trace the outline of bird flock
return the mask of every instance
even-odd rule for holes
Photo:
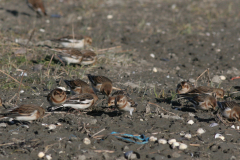
[[[80,79],[68,80],[64,80],[64,81],[71,91],[70,95],[60,88],[55,88],[48,94],[47,99],[53,110],[62,107],[69,107],[78,110],[83,110],[91,107],[95,105],[99,99],[98,93],[104,94],[108,97],[107,106],[109,107],[114,106],[121,111],[126,111],[133,115],[133,113],[137,108],[137,104],[129,95],[126,90],[119,90],[112,92],[114,88],[111,80],[104,76],[87,74],[87,76],[91,85]],[[228,101],[222,102],[218,101],[219,98],[224,99],[224,90],[222,89],[204,86],[194,87],[190,82],[183,81],[177,85],[176,93],[178,94],[178,99],[186,99],[193,104],[196,108],[204,110],[216,110],[220,109],[223,117],[225,117],[230,120],[240,120],[240,105],[233,101]],[[51,49],[57,52],[57,59],[64,63],[69,64],[91,65],[97,63],[97,55],[91,50],[79,50],[92,44],[92,39],[87,36],[80,36],[70,35],[50,40],[58,43],[63,47]],[[7,109],[0,114],[0,117],[5,117],[12,118],[19,121],[31,121],[43,118],[45,113],[45,109],[39,106],[26,104],[11,109]],[[28,6],[36,12],[38,16],[46,16],[47,14],[42,0],[27,0]],[[3,106],[2,101],[0,98],[0,106]]]

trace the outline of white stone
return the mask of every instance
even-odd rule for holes
[[[178,142],[173,142],[171,146],[172,146],[173,149],[179,146],[181,144]]]
[[[166,144],[167,142],[167,140],[163,139],[159,139],[158,142],[160,144]]]
[[[157,68],[155,66],[153,69],[153,72],[157,72]]]
[[[157,142],[157,138],[153,136],[152,135],[149,139],[149,141],[155,142],[156,140]]]
[[[153,58],[155,58],[155,55],[152,53],[149,55]]]
[[[197,135],[198,133],[200,135],[205,133],[206,132],[203,128],[199,128],[197,131]]]
[[[193,120],[189,120],[187,123],[191,125],[195,123],[194,122]]]
[[[176,139],[170,139],[169,141],[168,139],[168,144],[170,144],[170,145],[175,142],[176,142]]]
[[[43,152],[39,152],[38,155],[39,158],[43,158],[45,155],[45,153]]]
[[[193,137],[192,136],[191,134],[185,134],[185,136],[184,137],[189,139]]]
[[[107,19],[112,19],[113,17],[113,15],[109,15],[108,14]]]
[[[91,144],[91,140],[88,138],[84,138],[83,140],[84,144],[88,145]]]
[[[52,156],[50,155],[46,155],[46,159],[48,160],[52,160]]]
[[[189,147],[185,144],[184,143],[180,143],[179,148],[180,150],[184,150],[188,148]]]
[[[219,76],[221,80],[226,80],[226,77],[222,75],[220,76]]]
[[[52,124],[51,124],[48,126],[49,130],[53,130],[56,129],[56,125]]]

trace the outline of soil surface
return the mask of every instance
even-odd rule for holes
[[[229,80],[233,77],[240,76],[239,64],[240,52],[240,0],[205,0],[201,1],[191,0],[140,0],[136,1],[118,0],[44,0],[48,16],[40,18],[26,5],[25,0],[0,0],[0,70],[10,76],[0,73],[1,98],[8,109],[16,104],[35,104],[48,109],[50,105],[47,101],[46,96],[51,90],[57,87],[64,87],[68,89],[63,80],[80,78],[88,83],[86,74],[103,75],[112,80],[115,87],[127,90],[131,97],[138,103],[137,109],[131,117],[128,112],[121,112],[107,107],[106,96],[99,94],[99,102],[90,109],[81,112],[66,109],[53,112],[48,112],[42,120],[32,123],[7,121],[9,119],[1,119],[0,128],[0,159],[38,159],[39,152],[45,152],[44,159],[93,159],[125,159],[123,154],[133,150],[132,158],[136,155],[135,159],[151,159],[155,160],[166,159],[240,159],[240,143],[238,122],[229,122],[223,118],[224,123],[217,118],[214,112],[197,110],[192,104],[185,101],[178,102],[175,91],[178,83],[184,80],[194,83],[198,76],[209,68],[209,73],[212,86],[223,88],[226,93],[225,99],[239,101],[239,94],[229,94],[235,90],[231,87],[239,84],[240,80]],[[75,33],[77,35],[83,35],[90,36],[93,40],[92,48],[98,55],[98,62],[94,65],[85,66],[75,65],[64,65],[55,59],[49,64],[51,56],[56,53],[50,49],[59,45],[48,40]],[[181,150],[170,145],[150,141],[145,144],[137,144],[123,140],[110,133],[115,132],[152,137],[166,140],[175,139],[180,142],[188,145],[187,149]],[[198,85],[208,85],[207,71],[198,81]],[[26,73],[22,80],[23,85],[18,89],[22,71]],[[199,128],[203,128],[206,132],[201,135],[196,134]],[[88,145],[83,142],[84,138],[89,138],[92,143]],[[225,137],[224,141],[214,136],[218,133]],[[51,131],[47,126],[51,124],[58,125]],[[187,133],[191,134],[193,138],[188,139],[183,136]],[[188,125],[188,120],[193,120],[194,124]],[[224,76],[226,80],[221,80],[219,76]],[[217,126],[211,127],[214,122]]]

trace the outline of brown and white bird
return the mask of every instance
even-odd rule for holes
[[[216,95],[214,92],[213,95],[203,94],[190,94],[186,93],[188,94],[180,94],[181,98],[187,99],[191,102],[193,103],[194,107],[204,110],[208,110],[213,109],[213,111],[216,107],[217,103],[216,99]]]
[[[200,86],[195,88],[194,88],[186,93],[189,94],[207,94],[212,95],[214,93],[216,94],[216,98],[224,98],[224,90],[219,88],[215,88],[204,86]]]
[[[62,37],[55,39],[51,39],[51,41],[54,41],[60,43],[63,47],[68,48],[75,48],[79,49],[83,48],[92,44],[92,38],[91,38],[87,36],[77,36],[69,35],[67,36]]]
[[[115,99],[115,106],[121,111],[129,111],[130,113],[131,116],[134,110],[135,112],[137,105],[129,96],[121,95],[117,95]]]
[[[85,82],[79,79],[74,79],[76,80],[64,80],[64,81],[70,88],[72,93],[75,94],[87,93],[92,94],[94,98],[94,100],[95,104],[98,99],[98,97],[90,86]]]
[[[176,93],[179,94],[183,94],[188,92],[194,88],[194,86],[189,82],[183,81],[177,85]]]
[[[47,14],[42,0],[27,0],[27,3],[29,7],[33,10],[37,12],[38,16],[46,15],[44,16],[48,15]]]
[[[43,117],[45,113],[45,110],[41,107],[30,104],[25,104],[27,105],[21,105],[20,107],[16,107],[12,109],[8,110],[4,113],[0,113],[1,117],[7,117],[12,118],[16,120],[23,121],[31,121],[39,119]]]
[[[51,49],[58,52],[58,54],[57,54],[60,59],[64,62],[65,62],[69,65],[70,64],[81,64],[83,57],[83,55],[81,51],[73,48],[54,48],[56,49]]]
[[[115,106],[115,100],[118,95],[122,95],[129,96],[129,95],[126,90],[119,90],[115,91],[114,93],[111,94],[113,95],[108,98],[108,107],[113,106]]]
[[[48,94],[47,99],[51,106],[61,106],[67,99],[67,97],[66,92],[59,88],[57,88],[53,90]]]
[[[222,115],[227,118],[227,119],[240,121],[240,105],[237,103],[233,101],[228,101],[226,102],[217,102],[218,105],[221,110]]]
[[[75,95],[69,98],[62,106],[65,107],[70,107],[76,109],[85,109],[90,107],[93,106],[95,102],[94,99],[93,95],[88,93],[83,93],[79,95]]]
[[[90,81],[92,85],[92,86],[95,90],[105,94],[108,96],[111,94],[112,90],[112,81],[106,77],[102,76],[94,76],[90,74],[87,74],[88,78]]]
[[[95,64],[97,60],[97,56],[96,53],[90,50],[83,50],[81,51],[83,55],[81,63],[81,65],[86,65]]]

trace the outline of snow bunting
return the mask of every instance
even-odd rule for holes
[[[176,93],[181,94],[187,93],[188,92],[194,88],[194,86],[189,82],[183,81],[177,85]]]
[[[205,110],[213,109],[214,110],[217,104],[216,98],[216,94],[214,92],[213,95],[203,94],[190,94],[186,93],[188,94],[180,94],[181,97],[185,99],[187,99],[194,104],[194,106],[200,109]]]
[[[83,50],[81,51],[83,55],[81,63],[81,65],[88,65],[93,64],[97,61],[97,57],[96,53],[92,52],[94,51],[88,50]]]
[[[70,88],[72,93],[75,94],[87,93],[92,94],[94,98],[94,100],[95,104],[98,99],[97,95],[95,93],[91,87],[85,82],[79,79],[74,79],[76,80],[64,80],[64,81]]]
[[[58,54],[57,54],[60,59],[65,62],[69,65],[70,64],[80,64],[82,61],[83,56],[82,52],[76,49],[64,48],[54,48],[56,49],[51,49],[58,52]]]
[[[207,94],[212,95],[212,93],[215,93],[216,94],[216,98],[223,98],[224,96],[224,90],[219,88],[215,88],[204,86],[200,86],[195,88],[194,88],[188,92],[186,93],[191,94]]]
[[[130,113],[131,116],[132,114],[132,112],[136,110],[137,105],[130,97],[123,95],[117,95],[115,99],[115,105],[119,110],[124,111],[129,111]]]
[[[63,107],[70,107],[76,109],[85,109],[91,107],[93,104],[94,106],[94,98],[92,94],[87,93],[83,93],[79,95],[75,95],[69,98],[63,105]]]
[[[77,36],[69,35],[67,36],[62,37],[55,39],[51,39],[51,41],[59,42],[63,47],[70,48],[78,48],[76,49],[84,48],[84,47],[92,44],[92,38],[91,38],[87,36]]]
[[[27,105],[21,105],[20,107],[16,107],[12,109],[6,111],[6,113],[0,113],[1,116],[4,117],[14,118],[15,120],[24,121],[30,121],[39,119],[43,117],[45,113],[45,110],[41,107],[30,104],[25,104]]]
[[[94,76],[90,74],[87,75],[91,83],[93,88],[98,91],[107,95],[108,97],[111,94],[112,90],[112,81],[106,77],[102,76]]]
[[[44,16],[48,15],[47,14],[42,0],[27,0],[27,3],[29,7],[33,10],[37,12],[38,16],[46,15]]]
[[[59,88],[57,88],[53,90],[48,94],[47,99],[51,106],[59,106],[63,104],[67,99],[67,97],[66,92]]]
[[[236,120],[240,121],[240,105],[237,103],[233,101],[229,101],[227,102],[217,102],[218,105],[221,110],[223,116],[231,120]]]

